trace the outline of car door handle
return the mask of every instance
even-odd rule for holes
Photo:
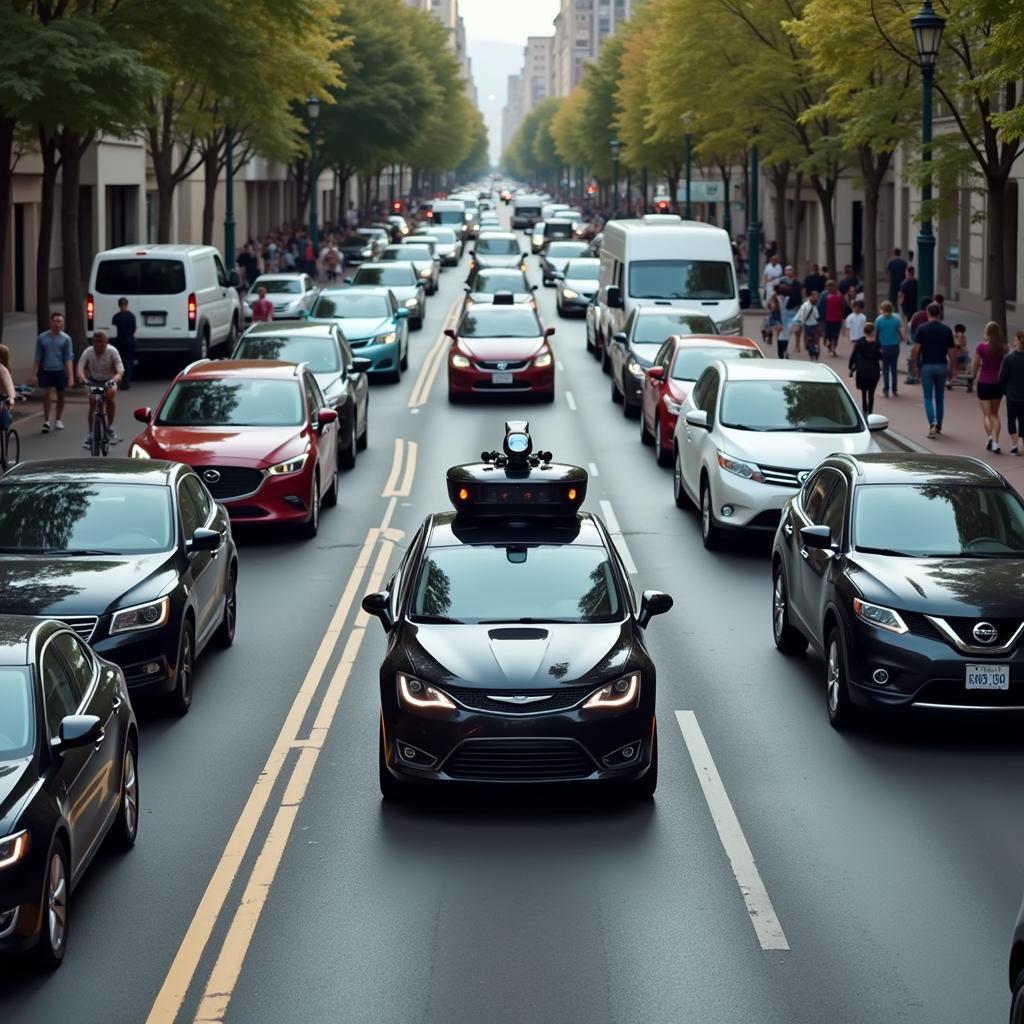
[[[119,710],[122,704],[122,698],[118,695],[116,693],[112,699],[112,707],[115,712]]]
[[[792,538],[794,533],[794,529],[791,523],[787,521],[783,526],[783,530],[787,538]]]
[[[805,547],[800,547],[800,555],[803,559],[807,560],[809,557],[808,549]]]
[[[102,747],[103,743],[105,739],[105,730],[104,730],[94,745],[94,750],[99,751]]]

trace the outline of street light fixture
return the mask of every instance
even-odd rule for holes
[[[932,157],[932,121],[933,91],[935,68],[946,20],[933,9],[932,0],[923,0],[922,9],[909,21],[915,39],[922,79],[922,159],[926,171],[921,190],[921,200],[926,209],[932,198],[932,178],[930,168]],[[927,215],[922,220],[917,242],[918,251],[920,294],[924,296],[934,296],[934,269],[935,239],[931,217]]]
[[[619,199],[618,185],[619,167],[619,157],[622,145],[618,138],[613,138],[610,142],[610,147],[613,163],[613,216],[618,215]]]
[[[309,186],[309,235],[313,250],[313,269],[315,278],[315,268],[317,256],[319,249],[318,241],[317,196],[319,172],[317,165],[317,123],[320,110],[320,100],[314,95],[310,95],[306,102],[307,115],[309,126],[310,147]]]

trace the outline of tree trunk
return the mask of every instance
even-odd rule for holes
[[[796,172],[793,190],[793,202],[792,235],[791,240],[787,240],[787,262],[793,266],[794,273],[799,279],[800,275],[799,263],[800,259],[800,238],[803,219],[803,205],[801,201],[802,189],[804,181],[804,174],[801,170]]]
[[[1008,241],[1015,245],[1018,239],[1007,239],[1005,222],[1007,179],[1005,173],[987,176],[988,276],[990,299],[990,319],[1000,325],[1005,337],[1006,331],[1006,316],[1005,247]]]
[[[4,302],[4,293],[3,284],[6,266],[7,247],[5,243],[11,206],[12,183],[13,177],[12,161],[16,120],[12,118],[0,118],[0,338],[3,334]]]
[[[214,215],[219,172],[219,142],[213,134],[207,142],[207,146],[203,158],[204,184],[204,202],[202,218],[202,245],[213,245]]]
[[[781,262],[788,262],[790,258],[786,248],[787,220],[785,206],[790,178],[791,165],[787,160],[779,164],[768,168],[768,177],[772,184],[775,195],[775,204],[773,212],[774,228],[774,241],[777,243]],[[751,258],[760,259],[761,254],[750,254]],[[762,239],[766,247],[770,239]],[[761,211],[763,220],[766,211]]]
[[[62,178],[61,200],[62,268],[66,330],[72,339],[76,357],[84,350],[86,344],[85,297],[81,266],[81,255],[79,241],[79,200],[81,159],[87,143],[76,133],[66,127],[60,132],[59,145],[61,150]]]
[[[48,328],[51,302],[50,289],[50,263],[52,250],[56,178],[60,162],[55,140],[40,129],[40,151],[43,167],[40,198],[40,220],[36,259],[36,306],[37,326],[40,333]]]
[[[825,240],[825,256],[830,275],[837,275],[837,254],[834,200],[838,177],[834,175],[824,179],[817,175],[812,175],[811,181],[818,199],[822,215]]]
[[[668,185],[671,207],[678,212],[678,203],[677,198],[681,174],[681,166],[677,163],[672,163],[665,166],[664,171]]]
[[[892,157],[891,153],[876,153],[869,147],[860,147],[859,153],[863,182],[864,198],[862,220],[864,259],[862,274],[864,282],[865,307],[870,316],[874,314],[880,300],[878,292],[878,224],[881,188]]]

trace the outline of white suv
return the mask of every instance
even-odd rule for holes
[[[92,263],[87,300],[87,328],[90,339],[95,329],[111,330],[112,317],[118,312],[118,300],[125,297],[136,320],[136,357],[141,361],[155,353],[182,353],[190,359],[207,358],[216,348],[231,353],[242,326],[242,308],[236,272],[227,273],[218,249],[211,246],[180,244],[124,246],[98,253]]]
[[[779,523],[781,510],[819,461],[836,452],[855,454],[880,451],[871,433],[888,428],[888,418],[876,414],[864,418],[840,378],[828,366],[769,360],[715,361],[706,369],[681,407],[673,439],[675,503],[681,508],[700,507],[703,544],[709,549],[718,546],[725,532],[736,529],[774,531]]]

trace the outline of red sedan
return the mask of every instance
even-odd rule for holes
[[[269,360],[203,360],[189,366],[174,379],[155,411],[147,407],[135,410],[135,418],[148,426],[132,444],[130,453],[133,458],[169,459],[193,466],[214,498],[224,504],[233,522],[288,523],[300,525],[307,536],[317,535],[321,505],[334,506],[338,499],[338,439],[337,412],[328,405],[312,373],[303,365]]]
[[[654,445],[657,462],[665,467],[672,464],[673,436],[680,407],[693,385],[712,361],[739,358],[763,358],[763,353],[751,338],[719,335],[673,335],[666,339],[644,375],[641,394],[641,438],[644,444]]]
[[[511,293],[498,293],[493,304],[473,304],[467,307],[457,329],[444,331],[453,340],[448,355],[448,400],[453,403],[473,397],[494,396],[534,397],[547,402],[554,401],[555,359],[548,339],[555,333],[554,328],[543,328],[533,305],[511,303]]]

